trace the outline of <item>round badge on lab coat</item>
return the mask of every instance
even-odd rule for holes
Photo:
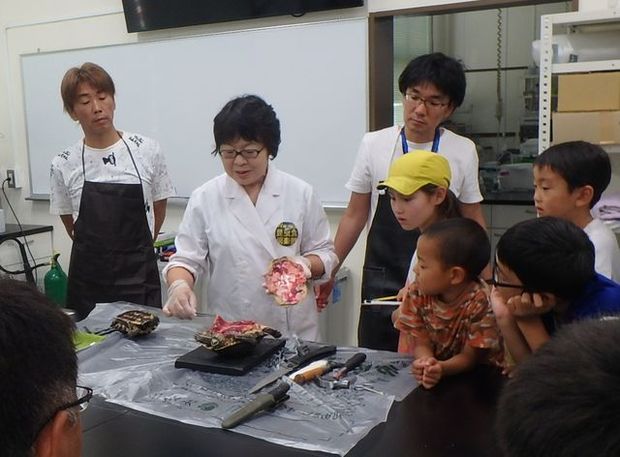
[[[293,245],[296,241],[298,237],[298,229],[293,223],[289,222],[281,222],[276,228],[275,233],[275,237],[279,244],[283,246],[289,246]]]

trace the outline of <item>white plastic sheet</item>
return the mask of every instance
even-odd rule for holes
[[[297,342],[289,339],[284,349],[243,376],[229,376],[174,368],[175,359],[199,346],[192,337],[196,331],[209,326],[212,318],[200,317],[190,322],[164,317],[160,310],[121,302],[97,305],[89,317],[77,325],[93,331],[108,327],[115,315],[130,309],[144,309],[160,315],[161,324],[151,335],[131,340],[117,332],[110,334],[104,342],[79,353],[80,383],[92,387],[96,394],[112,402],[137,410],[200,426],[220,428],[222,419],[252,399],[247,392],[256,382],[276,368],[281,360],[292,355]],[[232,430],[283,445],[344,455],[375,426],[386,420],[393,401],[404,399],[417,385],[409,370],[411,359],[394,353],[353,348],[338,348],[337,353],[329,358],[343,362],[360,349],[367,353],[367,360],[350,377],[353,386],[349,389],[332,390],[310,383],[303,386],[290,382],[289,399],[271,411],[260,413]],[[365,390],[360,386],[366,386],[381,393]]]

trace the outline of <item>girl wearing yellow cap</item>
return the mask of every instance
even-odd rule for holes
[[[379,190],[385,190],[389,194],[392,210],[397,220],[403,229],[408,230],[418,229],[422,232],[433,223],[440,220],[462,216],[457,199],[449,188],[451,177],[450,167],[447,159],[441,155],[428,151],[418,150],[402,156],[393,162],[389,172],[388,178],[377,186]],[[399,338],[398,351],[408,353],[412,352],[412,341],[406,334],[400,333]],[[414,252],[407,278],[407,282],[398,294],[398,301],[402,301],[408,285],[414,278],[413,266],[416,261],[416,253]],[[397,318],[398,309],[392,317],[393,321]]]

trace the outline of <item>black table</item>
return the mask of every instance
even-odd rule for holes
[[[21,228],[16,224],[6,224],[6,229],[4,232],[0,232],[0,242],[8,239],[12,239],[20,237],[53,231],[53,226],[45,225],[36,225],[22,224]]]
[[[376,427],[348,453],[346,457],[371,456],[456,457],[501,457],[494,440],[493,425],[496,401],[504,380],[499,371],[488,367],[480,367],[469,373],[444,379],[432,390],[417,388],[404,401],[393,403],[387,422]],[[234,432],[190,425],[148,414],[142,413],[95,399],[83,414],[83,456],[90,457],[180,456],[184,457],[223,456],[281,457],[286,456],[334,455],[285,447]]]
[[[33,272],[36,268],[47,264],[30,265],[30,260],[36,263],[35,259],[33,258],[27,243],[26,236],[49,232],[53,232],[53,227],[44,225],[32,225],[24,224],[20,226],[16,224],[6,224],[6,230],[0,233],[0,245],[7,241],[12,241],[17,244],[20,252],[22,265],[19,269],[21,272],[10,271],[0,267],[0,274],[5,273],[10,275],[15,274],[25,274],[26,280],[34,284],[37,282]],[[50,241],[50,250],[49,255],[52,255],[51,249],[52,245]],[[20,240],[23,236],[24,240]]]

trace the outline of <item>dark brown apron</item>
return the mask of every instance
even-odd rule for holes
[[[68,279],[67,306],[76,310],[79,319],[85,318],[97,303],[124,301],[161,308],[161,288],[156,256],[146,214],[142,182],[139,172],[127,143],[123,140],[140,180],[140,184],[118,184],[87,181],[85,174],[80,204],[79,215],[74,226],[74,237]],[[82,164],[84,173],[84,144],[82,150]]]

